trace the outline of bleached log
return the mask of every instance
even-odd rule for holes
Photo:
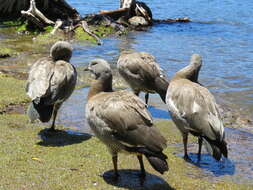
[[[91,36],[95,38],[98,44],[98,45],[102,45],[102,41],[101,40],[98,36],[91,32],[86,21],[81,21],[81,25],[84,32],[85,32]]]
[[[46,25],[54,25],[55,23],[49,19],[42,13],[37,9],[35,2],[35,0],[31,0],[30,3],[30,8],[26,11],[22,10],[21,13],[24,16],[29,20],[41,28],[43,28],[45,24]]]
[[[54,35],[57,30],[63,25],[63,21],[61,20],[57,20],[55,23],[54,29],[49,33],[52,35]]]

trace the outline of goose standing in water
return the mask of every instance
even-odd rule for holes
[[[117,63],[117,67],[122,77],[123,77],[133,90],[136,95],[138,96],[141,91],[146,92],[145,98],[146,104],[148,103],[149,93],[158,93],[163,101],[165,102],[166,94],[169,83],[162,71],[160,67],[156,62],[154,57],[147,53],[143,52],[135,52],[133,53],[122,53],[119,58]]]
[[[119,152],[135,154],[139,160],[141,171],[141,176],[145,177],[145,171],[142,158],[142,154],[146,157],[154,169],[161,173],[163,173],[169,169],[166,161],[167,157],[162,151],[167,146],[165,139],[154,125],[150,114],[145,107],[145,103],[131,92],[124,90],[113,92],[112,87],[112,74],[110,66],[105,60],[99,59],[95,59],[89,65],[89,70],[94,74],[96,78],[89,91],[87,99],[88,99],[86,107],[86,117],[89,124],[94,133],[107,147],[112,156],[115,177],[117,178],[118,174],[117,165],[117,156]]]
[[[38,119],[42,122],[48,122],[53,114],[53,119],[52,124],[50,130],[55,131],[55,121],[57,114],[58,110],[62,104],[72,93],[75,87],[76,82],[77,78],[77,74],[74,66],[69,63],[69,61],[72,55],[72,49],[71,45],[67,42],[63,41],[57,41],[51,48],[50,53],[50,57],[44,58],[39,59],[31,68],[29,74],[26,90],[27,94],[31,99],[32,101],[28,109],[28,116],[32,122]]]
[[[172,119],[180,131],[183,137],[184,149],[184,157],[187,161],[189,158],[187,152],[187,146],[188,132],[198,137],[199,149],[198,154],[198,158],[200,161],[201,155],[202,140],[204,141],[208,151],[216,160],[220,160],[223,154],[226,158],[228,153],[227,149],[227,145],[225,141],[225,136],[223,124],[218,110],[217,105],[213,96],[206,88],[198,84],[198,76],[202,63],[201,57],[197,54],[193,54],[191,58],[191,63],[186,67],[177,72],[171,81],[168,89],[166,97],[166,101],[167,105],[172,117]]]

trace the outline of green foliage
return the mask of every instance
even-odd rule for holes
[[[48,27],[44,27],[44,29],[46,33],[50,33],[53,29],[55,27],[51,26],[46,26]]]
[[[80,40],[84,40],[89,41],[93,43],[96,43],[96,39],[90,36],[90,35],[83,31],[82,27],[78,27],[75,31],[75,39]]]
[[[9,48],[3,47],[0,46],[0,58],[10,57],[14,55],[15,55],[19,54],[14,50]]]
[[[24,22],[19,19],[15,20],[0,21],[1,26],[2,25],[9,26],[9,27],[18,26],[24,24],[22,23]]]
[[[89,26],[90,30],[100,38],[106,37],[107,36],[113,33],[113,28],[109,26],[108,27],[100,25],[101,26]],[[75,31],[75,39],[80,40],[85,40],[89,41],[93,43],[96,43],[96,39],[85,32],[83,31],[82,27],[78,27]]]

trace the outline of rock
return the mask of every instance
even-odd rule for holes
[[[145,21],[147,20],[143,17],[139,16],[135,16],[133,17],[132,17],[129,19],[128,20],[129,23],[134,26],[148,26],[149,25],[148,21]]]

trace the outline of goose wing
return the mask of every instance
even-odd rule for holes
[[[50,101],[53,102],[62,102],[68,98],[74,90],[77,78],[77,74],[75,69],[74,66],[73,66],[67,62],[62,60],[60,60],[55,63],[54,72],[53,76],[50,82],[50,92],[51,96]]]
[[[149,112],[147,111],[145,103],[132,93],[127,91],[117,91],[119,92],[107,93],[99,93],[101,94],[92,99],[92,104],[90,106],[89,110],[105,123],[108,130],[110,131],[111,135],[123,144],[130,146],[144,146],[154,151],[161,151],[166,145],[166,141],[155,127],[154,127],[152,118]]]
[[[54,63],[51,59],[47,58],[46,59],[42,59],[36,62],[32,67],[30,71],[27,86],[27,93],[29,97],[33,100],[43,98],[46,104],[52,104],[58,101],[62,102],[71,94],[74,89],[76,81],[76,72],[73,66],[68,63],[64,61],[58,61]]]
[[[213,96],[207,89],[203,87],[198,84],[190,82],[187,80],[182,80],[178,82],[178,81],[172,83],[168,90],[167,95],[166,101],[170,111],[173,117],[182,121],[185,125],[184,127],[192,132],[200,135],[205,136],[212,140],[218,140],[216,139],[222,140],[224,133],[224,128],[218,110],[217,105]]]
[[[33,100],[44,96],[49,93],[51,79],[53,75],[54,71],[54,65],[53,61],[49,58],[43,58],[39,60],[31,67],[31,69],[30,70],[26,88],[27,95]]]
[[[154,57],[153,56],[149,54],[144,52],[139,52],[141,53],[123,54],[121,55],[118,61],[117,65],[119,70],[122,74],[130,77],[143,82],[153,81],[156,77],[161,76],[163,75],[163,71],[156,62]]]

